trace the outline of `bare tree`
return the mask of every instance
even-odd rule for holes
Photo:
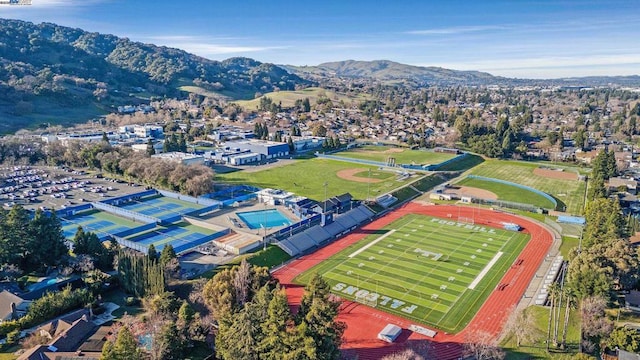
[[[536,328],[535,318],[531,312],[526,309],[517,309],[513,311],[507,321],[504,328],[505,334],[512,335],[516,338],[516,347],[520,347],[523,342],[530,343],[534,342],[542,335]]]
[[[595,351],[596,347],[599,342],[600,338],[610,333],[613,329],[613,322],[608,319],[605,312],[606,306],[606,300],[599,296],[594,296],[583,299],[581,306],[581,344],[584,352],[591,352]]]
[[[489,333],[481,330],[468,332],[466,335],[463,351],[463,357],[472,357],[477,360],[499,360],[504,359],[505,354],[501,348],[497,344],[497,339]]]
[[[423,360],[432,359],[429,355],[431,347],[431,342],[427,341],[422,341],[418,342],[413,342],[405,349],[395,353],[386,356],[381,360]]]
[[[251,268],[248,262],[244,258],[240,265],[236,270],[233,280],[233,284],[236,296],[236,300],[239,305],[243,306],[248,300],[249,296],[249,292],[252,281],[251,276],[252,278]]]

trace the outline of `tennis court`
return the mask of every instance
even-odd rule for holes
[[[89,210],[70,217],[61,218],[61,223],[64,235],[67,239],[73,239],[80,225],[85,232],[94,232],[98,237],[102,239],[107,237],[111,234],[115,234],[143,225],[138,223],[98,210]]]
[[[176,252],[179,252],[202,244],[224,235],[227,232],[217,232],[183,222],[167,227],[158,226],[152,230],[145,233],[128,237],[127,240],[147,247],[153,244],[157,251],[161,251],[167,244],[171,244]]]
[[[141,199],[141,200],[121,205],[118,205],[118,207],[145,215],[155,217],[164,220],[172,218],[176,216],[187,214],[203,208],[203,205],[193,203],[177,199],[157,195],[150,197]]]

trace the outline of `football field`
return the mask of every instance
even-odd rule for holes
[[[336,295],[448,332],[458,332],[470,321],[488,296],[497,286],[500,290],[499,282],[506,271],[516,260],[529,239],[529,235],[475,224],[469,218],[458,221],[457,216],[442,219],[418,214],[408,214],[379,230],[372,231],[370,235],[300,275],[295,281],[302,284],[306,283],[312,274],[317,272],[327,280]]]

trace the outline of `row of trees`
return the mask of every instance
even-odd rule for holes
[[[216,355],[221,359],[337,359],[341,356],[339,350],[344,324],[336,321],[339,303],[331,298],[328,284],[319,276],[314,276],[307,286],[297,316],[291,314],[284,290],[271,278],[266,268],[253,267],[244,260],[238,267],[220,272],[204,286],[203,295],[219,326],[215,341]]]
[[[616,175],[617,171],[617,166],[614,152],[605,148],[604,150],[599,152],[592,162],[591,184],[588,191],[587,197],[590,202],[596,199],[606,197],[608,192],[605,186],[605,181]]]
[[[165,291],[166,287],[165,269],[164,265],[157,260],[147,256],[143,256],[131,251],[123,250],[119,250],[117,257],[117,269],[121,287],[128,293],[140,298],[154,294],[159,294]]]
[[[214,171],[204,165],[183,165],[161,159],[149,158],[148,154],[134,152],[130,149],[122,147],[113,147],[104,142],[94,144],[72,143],[66,147],[55,143],[49,146],[47,155],[49,164],[56,165],[67,165],[73,167],[87,167],[126,177],[132,180],[154,186],[181,192],[197,196],[210,192],[213,185]]]

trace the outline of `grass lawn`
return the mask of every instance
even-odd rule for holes
[[[396,164],[411,164],[413,163],[422,165],[429,164],[437,164],[455,157],[457,155],[445,153],[437,153],[432,151],[422,150],[414,150],[395,147],[367,145],[359,148],[354,148],[333,154],[333,155],[356,159],[368,160],[382,162],[386,163],[389,157],[396,158]]]
[[[280,91],[267,93],[260,97],[250,100],[239,100],[234,102],[244,108],[250,110],[257,110],[261,99],[264,97],[268,97],[276,104],[280,103],[285,108],[289,108],[294,106],[296,100],[303,100],[307,97],[311,104],[315,104],[320,97],[327,97],[335,102],[339,102],[342,100],[347,103],[354,102],[352,101],[361,102],[366,100],[370,97],[362,94],[356,96],[337,93],[324,89],[315,87],[311,87],[300,90],[290,91]]]
[[[319,158],[308,160],[299,160],[294,163],[285,166],[273,168],[257,172],[247,173],[243,171],[216,175],[216,181],[234,184],[248,184],[263,188],[273,188],[282,189],[317,200],[325,199],[325,189],[323,185],[326,181],[328,185],[326,189],[329,197],[349,192],[357,199],[366,199],[368,192],[371,197],[377,196],[391,191],[403,185],[416,180],[416,176],[402,181],[397,181],[395,175],[387,178],[380,182],[370,184],[343,179],[337,176],[337,171],[349,169],[357,169],[361,171],[361,176],[366,178],[370,168],[372,174],[380,172],[377,167]],[[383,175],[377,175],[380,179]]]
[[[457,161],[450,163],[438,168],[438,171],[464,171],[474,167],[484,162],[484,160],[481,156],[470,154]]]
[[[577,247],[579,243],[579,239],[577,238],[562,236],[562,242],[560,246],[559,250],[564,259],[568,259],[569,253],[573,248]]]
[[[358,292],[367,299],[361,299],[364,303],[375,304],[378,309],[449,332],[457,332],[466,326],[527,243],[529,236],[522,233],[473,225],[461,225],[447,220],[416,214],[411,214],[403,217],[300,275],[294,282],[304,285],[314,273],[319,273],[328,281],[334,294],[353,300]]]
[[[116,318],[122,317],[125,313],[133,316],[145,312],[141,305],[130,306],[126,305],[126,298],[130,296],[126,294],[126,293],[119,289],[110,291],[105,294],[103,294],[102,298],[104,302],[111,302],[121,306],[112,313]]]
[[[498,199],[506,201],[530,204],[536,206],[550,209],[554,209],[555,205],[550,201],[542,196],[533,192],[522,189],[517,187],[485,180],[469,178],[466,178],[455,184],[460,185],[484,189],[492,192],[497,195]]]
[[[513,360],[538,359],[570,359],[577,351],[579,339],[579,313],[575,310],[571,311],[570,318],[567,330],[567,336],[568,350],[566,351],[552,349],[547,354],[545,342],[548,324],[549,309],[541,306],[531,306],[525,310],[533,312],[536,323],[535,329],[539,340],[531,344],[527,343],[521,344],[520,348],[515,348],[516,340],[512,337],[508,337],[504,339],[501,345],[507,353],[506,359]],[[564,314],[564,309],[562,309],[558,333],[560,340],[562,338]]]
[[[251,254],[247,261],[251,264],[255,266],[259,266],[271,268],[282,264],[292,258],[278,246],[273,245],[269,245],[266,250],[261,250],[255,253]]]
[[[292,258],[276,245],[268,245],[266,250],[260,250],[254,253],[245,254],[237,257],[230,262],[205,272],[199,276],[203,278],[211,278],[216,274],[224,269],[231,268],[241,263],[242,259],[246,259],[251,264],[257,266],[264,266],[270,268],[280,265]]]
[[[21,348],[17,345],[2,350],[0,353],[0,360],[14,360],[18,357],[14,355],[14,351],[15,352]]]
[[[528,186],[540,190],[553,196],[557,199],[563,202],[566,206],[566,212],[573,214],[581,214],[582,212],[585,187],[585,181],[554,179],[534,174],[533,171],[540,166],[549,166],[551,165],[520,161],[488,160],[469,171],[472,174],[492,178],[501,179]],[[563,168],[567,171],[578,172],[579,168],[575,167],[558,166],[553,165],[554,168]]]

